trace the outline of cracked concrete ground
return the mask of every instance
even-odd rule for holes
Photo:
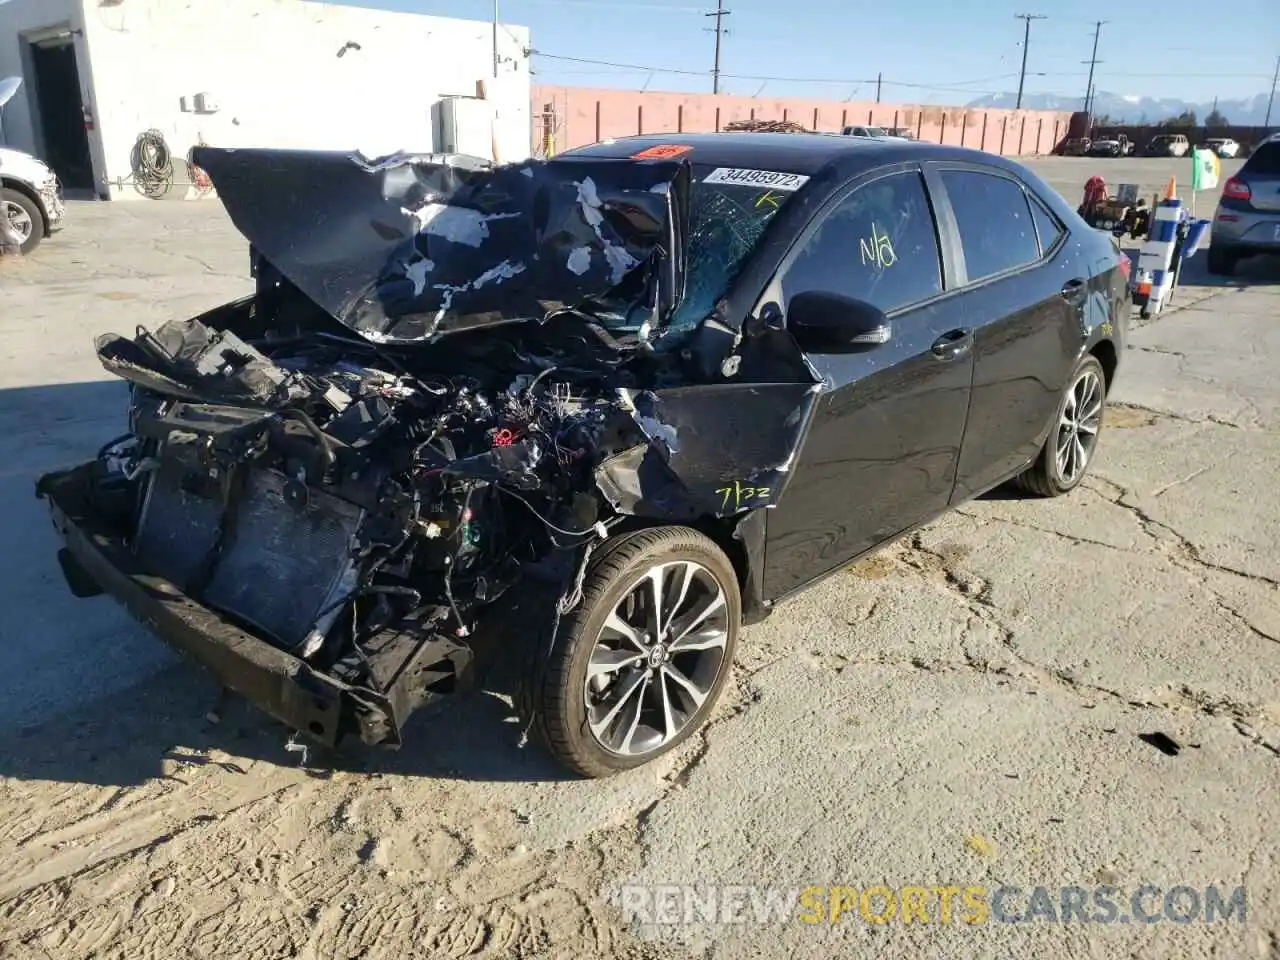
[[[865,957],[1280,958],[1280,861],[1275,800],[1280,782],[1280,499],[1277,495],[1280,285],[1273,263],[1247,264],[1238,282],[1212,282],[1193,265],[1172,309],[1132,334],[1092,475],[1075,494],[1050,503],[997,491],[815,587],[744,636],[734,681],[713,723],[676,756],[608,782],[570,782],[521,739],[505,699],[485,692],[415,723],[407,749],[323,770],[284,750],[284,732],[238,701],[214,711],[216,689],[105,599],[71,600],[53,559],[54,540],[30,486],[38,472],[89,455],[122,426],[122,393],[92,359],[90,335],[188,314],[246,291],[244,248],[215,204],[74,205],[68,232],[0,275],[0,525],[9,535],[0,573],[0,958],[341,957]],[[1030,888],[1112,885],[1131,892],[1143,884],[1247,889],[1246,922],[1126,924],[981,923],[866,923],[855,909],[836,924],[629,924],[618,908],[623,889],[648,883],[724,887],[1009,885]],[[1071,167],[1070,200],[1089,172]]]

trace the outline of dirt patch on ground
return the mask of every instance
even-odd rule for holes
[[[1157,422],[1158,416],[1150,411],[1125,405],[1117,404],[1106,407],[1103,420],[1104,427],[1116,429],[1127,429],[1151,426]]]
[[[878,580],[886,578],[896,571],[897,565],[892,556],[886,552],[879,552],[847,567],[845,571],[849,576],[865,580]]]

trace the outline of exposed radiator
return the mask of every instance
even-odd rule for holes
[[[304,499],[291,501],[285,497],[286,477],[273,471],[252,470],[243,489],[234,498],[224,533],[218,534],[225,521],[217,502],[184,491],[169,470],[154,473],[139,524],[137,547],[140,558],[147,568],[192,592],[194,577],[207,572],[207,586],[193,593],[193,598],[251,624],[289,648],[299,645],[314,627],[325,633],[340,612],[340,600],[354,588],[357,570],[351,558],[351,545],[364,515],[359,507],[312,488]],[[210,565],[210,552],[220,540],[221,546]]]

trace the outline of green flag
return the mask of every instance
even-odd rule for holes
[[[1220,173],[1220,164],[1217,156],[1212,150],[1197,148],[1192,148],[1191,155],[1193,164],[1192,181],[1192,191],[1214,189],[1218,185]]]

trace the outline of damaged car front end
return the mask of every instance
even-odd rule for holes
[[[508,598],[532,585],[550,600],[498,639],[499,655],[537,660],[555,643],[558,624],[581,605],[585,566],[622,537],[661,523],[702,530],[732,558],[744,604],[751,607],[753,563],[764,539],[758,513],[780,494],[809,418],[817,387],[804,371],[792,382],[727,381],[672,321],[715,286],[689,274],[699,232],[720,229],[690,213],[692,172],[686,162],[573,159],[497,166],[458,156],[396,157],[377,163],[334,153],[198,149],[195,161],[209,173],[234,223],[250,242],[256,292],[200,316],[97,340],[98,357],[130,386],[129,431],[86,464],[44,476],[37,483],[65,545],[58,557],[76,594],[111,593],[162,638],[211,669],[220,681],[314,741],[396,745],[413,710],[474,682],[476,634],[500,620]],[[677,624],[688,634],[716,612],[715,583],[694,611],[698,572],[690,566],[666,614],[661,597],[647,614],[668,632],[641,647],[651,676],[679,656]],[[699,717],[708,694],[690,668],[690,686],[663,687],[654,709],[666,719]],[[584,688],[601,731],[617,721],[608,681]],[[625,735],[597,736],[625,760],[642,724],[639,709]]]

